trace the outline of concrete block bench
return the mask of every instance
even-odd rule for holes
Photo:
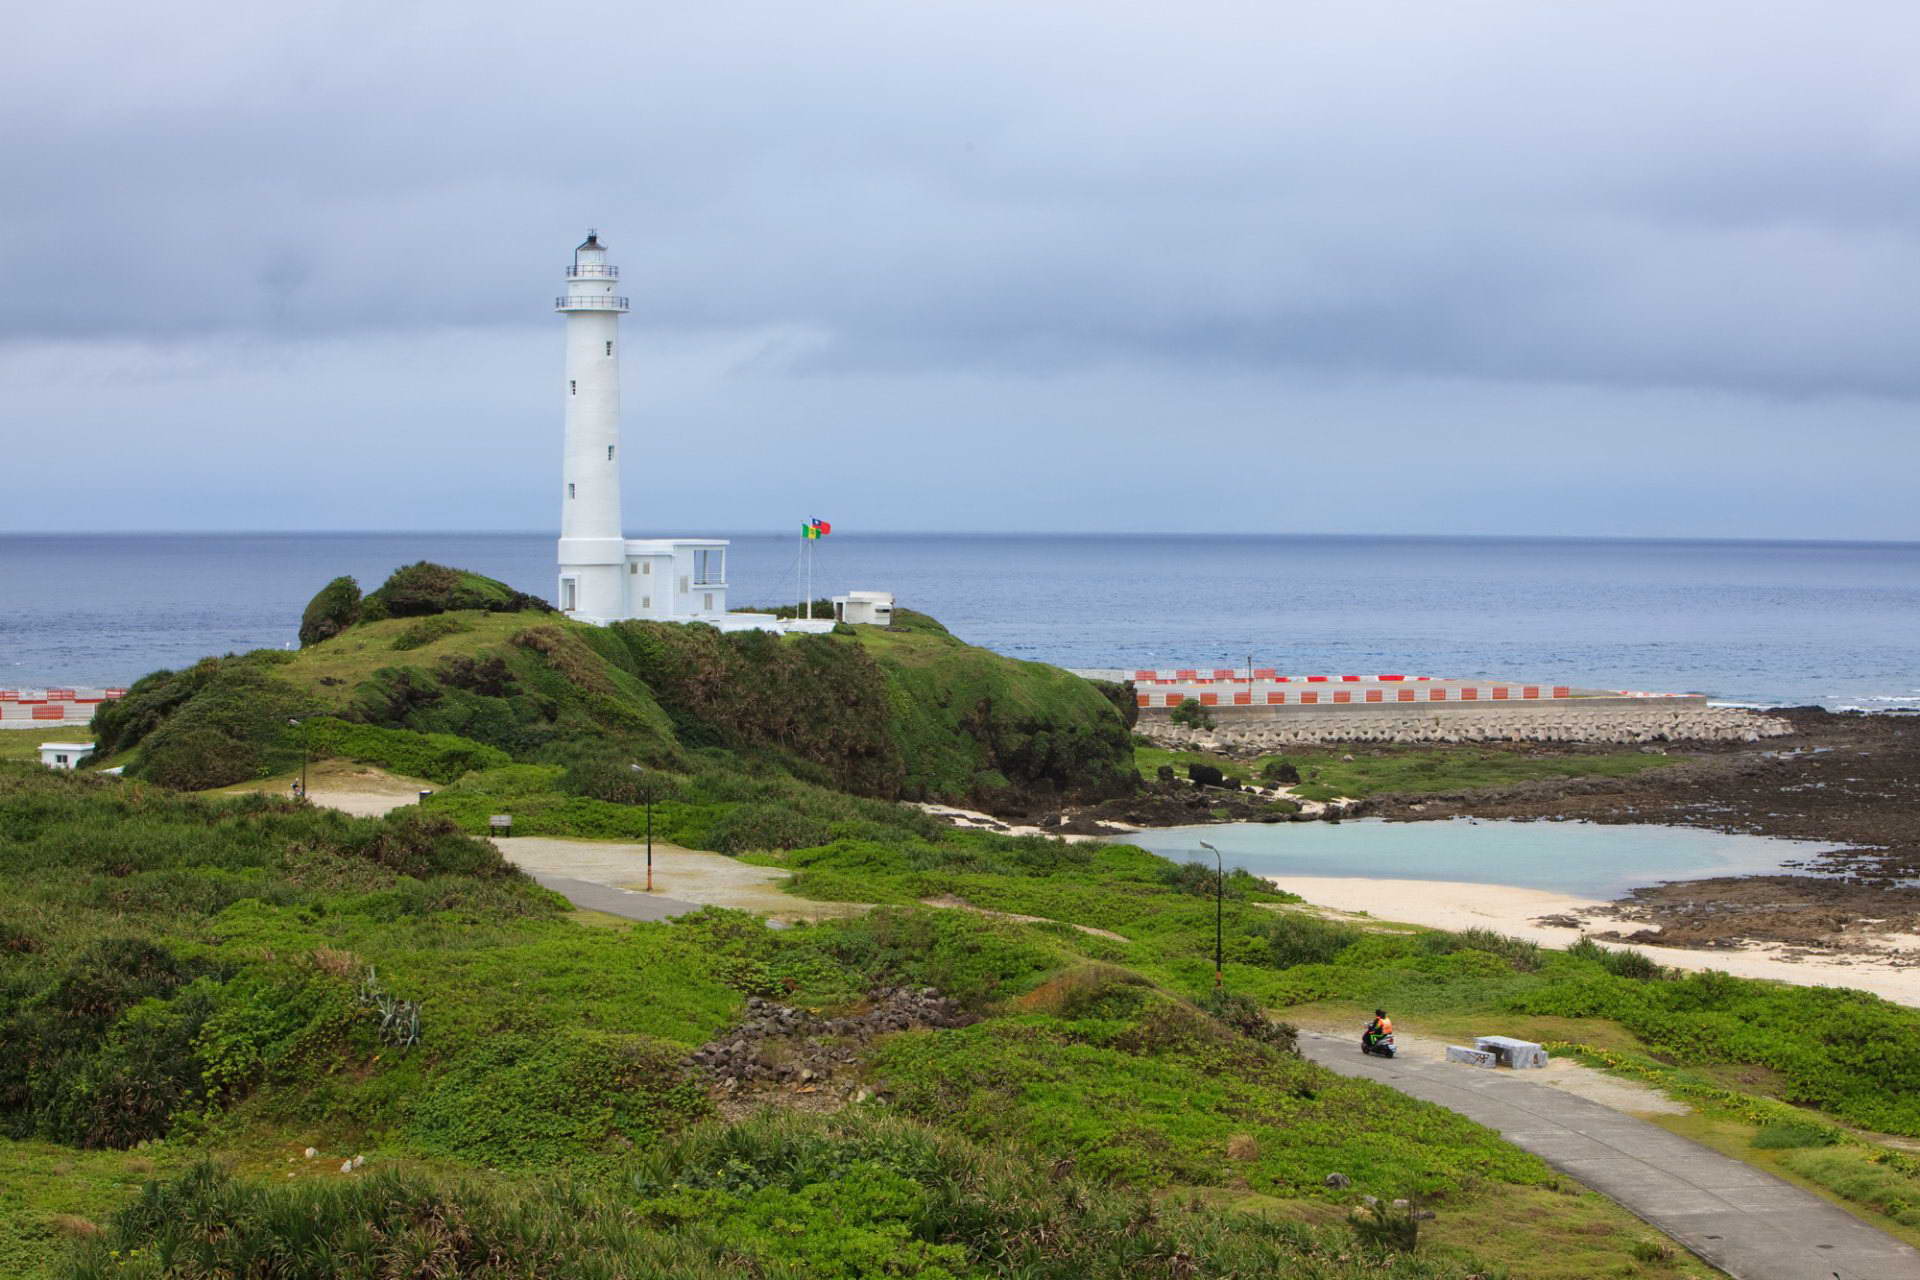
[[[1542,1069],[1546,1067],[1549,1056],[1540,1044],[1503,1036],[1484,1036],[1475,1038],[1475,1049],[1492,1054],[1499,1064],[1515,1069]]]
[[[1492,1068],[1498,1065],[1497,1055],[1490,1051],[1462,1046],[1450,1045],[1445,1048],[1445,1057],[1448,1062],[1458,1062],[1485,1068]]]

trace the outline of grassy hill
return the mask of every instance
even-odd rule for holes
[[[1211,908],[1182,870],[1136,850],[936,831],[872,870],[889,899],[920,890],[914,875],[1068,909],[1103,886],[1146,941],[1124,944],[1071,929],[910,905],[774,932],[742,913],[710,910],[672,924],[585,926],[493,852],[426,814],[357,820],[276,797],[204,799],[127,781],[0,764],[1,1159],[14,1172],[0,1201],[0,1273],[49,1277],[364,1276],[802,1278],[1205,1275],[1456,1280],[1522,1264],[1537,1278],[1620,1273],[1646,1232],[1600,1198],[1560,1185],[1540,1163],[1458,1116],[1303,1062],[1241,1005],[1200,1002]],[[698,1074],[687,1052],[751,1017],[749,997],[854,1018],[876,988],[935,986],[967,1013],[961,1025],[827,1038],[845,1056],[834,1089],[792,1083],[742,1105]],[[1286,964],[1268,908],[1284,898],[1237,879],[1227,908],[1237,974]],[[1357,1211],[1361,1194],[1427,1196],[1441,1216],[1423,1227]],[[873,854],[847,840],[804,860],[824,882],[845,883]],[[1699,1274],[1670,1257],[1632,1270],[1647,1277]]]
[[[329,583],[309,608],[303,649],[231,655],[142,679],[96,718],[97,760],[123,763],[128,775],[197,791],[287,771],[310,749],[395,765],[404,756],[415,773],[448,783],[476,770],[509,764],[609,770],[639,764],[681,781],[715,772],[778,778],[793,786],[875,799],[932,799],[1000,807],[1122,794],[1136,784],[1127,725],[1098,688],[1053,667],[1014,661],[963,643],[930,619],[907,613],[895,628],[843,627],[825,636],[724,635],[706,626],[631,622],[603,628],[572,623],[496,582],[436,566],[415,564],[361,600],[349,578]]]

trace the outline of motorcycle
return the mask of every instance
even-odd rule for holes
[[[1363,1054],[1378,1056],[1390,1059],[1396,1057],[1395,1038],[1393,1032],[1377,1035],[1370,1031],[1363,1032],[1361,1047]]]

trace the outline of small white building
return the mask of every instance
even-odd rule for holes
[[[894,596],[891,592],[869,591],[851,591],[845,595],[831,597],[836,619],[851,624],[891,626],[893,618]]]
[[[629,308],[628,298],[616,292],[620,273],[591,231],[566,270],[566,292],[555,299],[555,309],[566,317],[562,507],[557,604],[572,619],[602,625],[629,619],[707,623],[724,631],[761,630],[824,633],[832,629],[833,619],[778,619],[769,614],[729,613],[727,603],[726,540],[690,538],[632,540],[625,538],[622,512],[618,319]]]
[[[39,748],[41,763],[46,767],[65,770],[75,769],[80,761],[93,752],[94,746],[93,742],[77,743],[45,742]]]

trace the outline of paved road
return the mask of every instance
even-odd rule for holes
[[[1614,1200],[1738,1280],[1915,1280],[1920,1277],[1920,1253],[1812,1194],[1767,1173],[1599,1103],[1526,1080],[1525,1074],[1453,1064],[1362,1057],[1355,1041],[1302,1032],[1302,1054],[1342,1074],[1371,1079],[1462,1114],[1501,1133],[1503,1137]]]
[[[562,876],[535,874],[534,878],[541,885],[563,895],[576,907],[643,921],[661,921],[699,910],[701,905],[633,890]]]

